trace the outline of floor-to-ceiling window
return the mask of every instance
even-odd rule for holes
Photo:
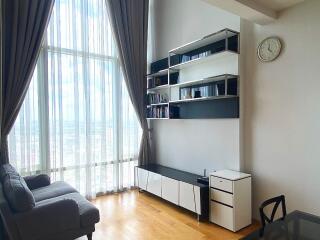
[[[52,180],[62,180],[67,181],[88,197],[95,197],[97,194],[120,190],[132,186],[134,179],[134,168],[136,164],[141,132],[122,77],[120,64],[117,55],[117,51],[108,19],[105,0],[56,0],[44,43],[30,87],[20,113],[9,137],[10,161],[22,174],[30,174],[40,172],[50,173]]]

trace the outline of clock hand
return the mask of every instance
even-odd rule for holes
[[[268,45],[268,51],[271,52],[272,52],[271,48],[270,47],[270,42]]]

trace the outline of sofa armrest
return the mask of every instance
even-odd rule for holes
[[[29,189],[32,190],[42,187],[44,187],[50,185],[50,177],[48,175],[44,174],[41,174],[37,175],[24,177],[24,179]]]
[[[22,240],[25,239],[45,239],[52,235],[66,231],[80,228],[80,220],[79,209],[78,205],[74,200],[70,199],[63,199],[57,200],[53,199],[49,199],[38,203],[32,210],[27,212],[16,214],[15,217],[16,223]]]

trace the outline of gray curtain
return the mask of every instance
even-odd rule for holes
[[[147,56],[148,15],[149,1],[147,0],[106,0],[107,7],[109,14],[111,24],[119,50],[119,54],[128,91],[135,110],[137,114],[143,131],[139,155],[139,165],[143,165],[152,161],[151,148],[151,144],[147,121],[145,117],[146,101],[145,102],[146,86]]]
[[[54,0],[2,0],[2,22],[3,26],[1,64],[2,68],[1,95],[1,107],[0,119],[1,127],[0,164],[8,163],[8,145],[7,138],[18,114],[30,83],[40,50],[42,41],[52,10]]]

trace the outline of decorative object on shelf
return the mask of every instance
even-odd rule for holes
[[[263,62],[270,62],[274,60],[280,55],[282,46],[280,38],[276,37],[270,37],[265,39],[259,44],[257,52],[259,60]]]
[[[194,90],[194,98],[200,98],[201,96],[201,91],[199,90]]]

